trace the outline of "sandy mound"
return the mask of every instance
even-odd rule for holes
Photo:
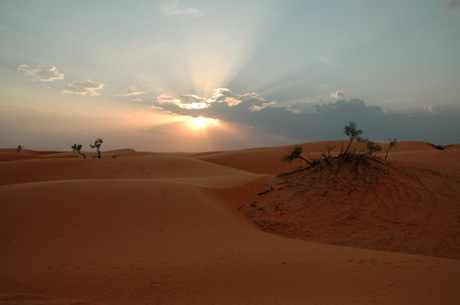
[[[271,196],[271,192],[257,197],[261,189],[279,173],[298,165],[282,163],[281,158],[292,146],[195,155],[138,153],[130,150],[113,151],[103,155],[103,159],[62,158],[60,153],[35,154],[32,159],[0,162],[0,268],[0,304],[124,305],[129,304],[303,304],[457,304],[460,297],[460,260],[330,245],[283,237],[261,231],[239,214],[256,198]],[[401,160],[392,162],[387,177],[393,177],[398,170],[425,174],[426,168],[418,168],[421,163],[411,163]],[[450,181],[428,175],[426,179],[437,182],[435,188],[447,196],[458,190]],[[304,144],[310,152],[321,151],[328,143]],[[430,226],[438,220],[434,213],[422,225],[430,232]],[[445,165],[441,162],[429,163],[430,169],[439,171]],[[409,149],[397,152],[391,157],[404,159]],[[325,191],[330,184],[325,175],[322,184],[316,187]],[[436,158],[454,150],[441,152],[428,148],[427,153],[435,152]],[[423,190],[416,182],[412,187],[417,187],[406,199]],[[402,183],[409,181],[408,174],[398,176]],[[429,233],[426,242],[440,237]],[[410,207],[426,204],[422,198]],[[437,202],[439,210],[447,208],[445,203]],[[115,153],[121,154],[116,158],[110,158]],[[339,224],[346,230],[347,224]]]
[[[448,257],[460,259],[460,188],[460,177],[417,166],[388,161],[378,158],[372,158],[366,163],[336,161],[332,164],[314,167],[289,174],[278,176],[260,190],[260,195],[251,203],[240,210],[263,230],[289,237],[334,244],[382,250]]]

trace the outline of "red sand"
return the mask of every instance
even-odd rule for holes
[[[416,255],[393,251],[380,251],[327,244],[327,234],[315,242],[288,238],[263,232],[242,215],[243,208],[251,205],[258,192],[278,174],[298,165],[285,163],[280,160],[292,147],[280,147],[184,155],[137,153],[129,149],[104,153],[102,160],[84,159],[67,153],[0,150],[0,260],[0,304],[81,304],[120,304],[414,304],[457,304],[460,297],[460,260],[440,257],[435,251]],[[429,189],[449,198],[459,193],[460,145],[439,151],[422,142],[399,143],[389,159],[396,166],[434,171],[452,178],[436,180],[433,186],[428,185],[431,175],[421,177]],[[314,154],[324,150],[330,142],[303,144],[305,151]],[[420,236],[424,244],[436,244],[440,235],[429,234]],[[458,215],[460,203],[454,199],[448,208],[448,215]],[[424,223],[427,232],[444,222],[439,220]],[[423,214],[424,209],[413,210],[412,217]],[[368,244],[355,246],[373,248],[369,237]],[[451,248],[460,243],[457,234]],[[455,226],[448,217],[445,226]],[[328,183],[313,187],[327,189]],[[292,212],[290,222],[299,216]],[[411,248],[411,243],[405,242],[406,248]],[[114,159],[110,156],[119,153],[119,157]]]

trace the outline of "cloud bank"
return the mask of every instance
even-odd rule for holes
[[[364,136],[376,141],[386,142],[389,137],[397,137],[399,141],[416,140],[438,143],[460,143],[460,108],[447,105],[431,105],[417,112],[410,113],[390,112],[385,110],[378,106],[368,106],[362,100],[354,98],[345,99],[343,93],[339,91],[333,94],[341,99],[328,103],[318,104],[282,106],[274,101],[267,101],[255,93],[235,94],[226,88],[216,89],[213,98],[206,99],[193,95],[185,95],[174,97],[160,95],[150,108],[179,115],[198,117],[203,116],[248,127],[262,138],[268,135],[302,142],[344,139],[343,128],[349,121],[355,121],[365,132]]]
[[[48,68],[39,66],[33,67],[26,64],[20,64],[17,69],[22,72],[23,72],[27,75],[32,76],[34,76],[36,80],[44,82],[50,82],[58,80],[62,80],[64,78],[64,74],[61,73],[57,71],[56,67],[50,67]]]

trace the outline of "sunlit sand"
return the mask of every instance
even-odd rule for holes
[[[128,149],[102,152],[102,160],[65,152],[0,149],[0,304],[95,304],[116,305],[139,304],[338,304],[458,304],[460,297],[460,145],[453,145],[441,151],[424,142],[401,142],[390,153],[382,174],[366,181],[369,171],[352,178],[340,170],[334,172],[277,176],[296,169],[303,164],[296,162],[288,163],[281,160],[294,146],[183,154],[138,152]],[[313,156],[326,150],[329,144],[340,148],[341,142],[303,143],[304,151]],[[202,119],[190,123],[201,129],[212,123]]]

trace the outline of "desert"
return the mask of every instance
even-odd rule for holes
[[[13,0],[0,3],[0,305],[460,305],[460,38],[460,0],[377,1],[361,0],[335,0],[325,1],[171,0],[99,1]]]
[[[344,168],[321,174],[304,171],[287,174],[302,167],[301,159],[290,163],[281,160],[294,146],[265,147],[239,150],[195,153],[153,153],[124,149],[102,152],[101,159],[81,156],[68,152],[0,149],[0,249],[0,304],[54,305],[87,304],[123,305],[130,304],[457,304],[460,297],[460,144],[439,150],[425,142],[401,142],[389,153],[388,160],[378,156],[389,168],[377,177],[378,181],[364,182],[359,178],[371,175],[365,171],[351,179]],[[340,147],[342,141],[302,143],[303,151],[313,156],[325,151],[331,146]]]

